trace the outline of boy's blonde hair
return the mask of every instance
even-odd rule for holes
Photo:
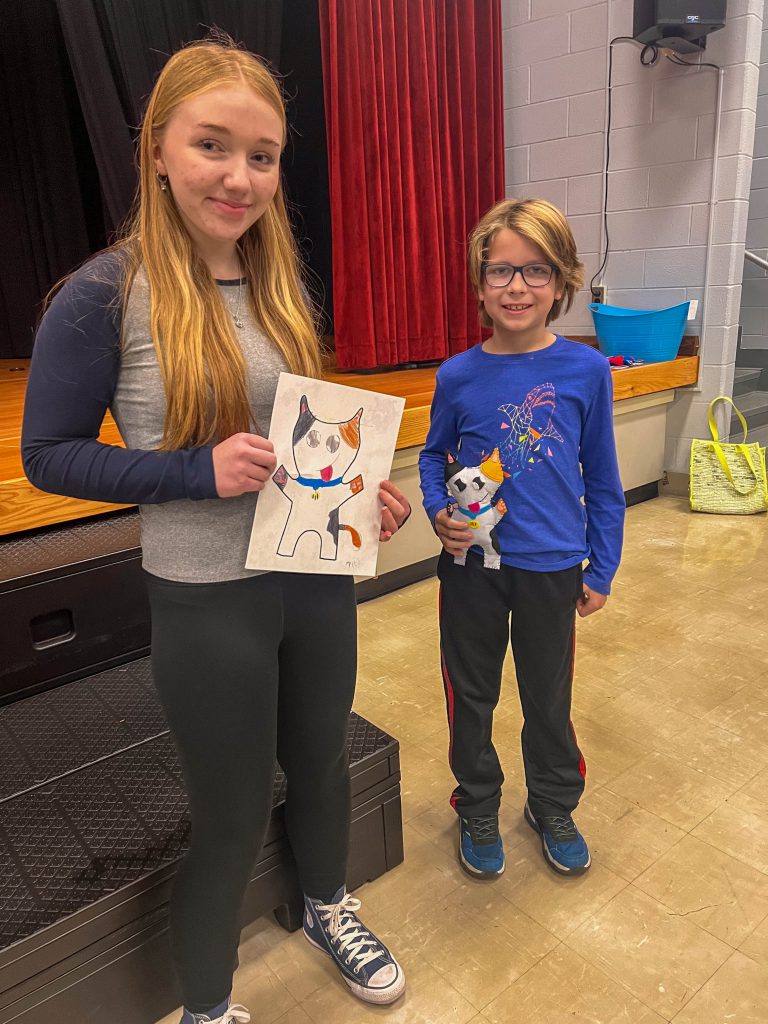
[[[546,320],[547,325],[570,309],[576,291],[584,284],[584,267],[578,258],[575,241],[566,217],[557,207],[543,199],[506,199],[493,206],[482,218],[470,235],[468,254],[469,275],[476,294],[483,286],[483,270],[493,240],[500,230],[506,228],[514,231],[538,247],[556,268],[558,287],[562,289],[562,297],[554,302]],[[480,323],[489,328],[493,323],[485,310],[483,300],[478,301]]]

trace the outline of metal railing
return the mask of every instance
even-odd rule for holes
[[[749,261],[765,270],[768,270],[768,260],[767,260],[748,250],[745,249],[744,258]]]

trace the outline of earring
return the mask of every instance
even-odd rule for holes
[[[164,192],[167,191],[168,184],[168,177],[161,175],[158,171],[156,175],[160,188],[160,190]]]

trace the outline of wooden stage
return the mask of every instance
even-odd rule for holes
[[[36,489],[27,481],[23,473],[20,451],[21,423],[29,360],[0,360],[0,537],[95,515],[129,506],[79,500],[47,494]],[[365,374],[332,370],[325,373],[325,379],[367,390],[405,397],[405,408],[396,448],[403,449],[423,445],[426,436],[437,366],[423,368]],[[685,337],[677,360],[615,370],[613,374],[615,402],[697,383],[699,370],[698,338]],[[116,426],[108,413],[99,438],[106,443],[123,444]],[[593,345],[596,339],[584,337],[575,339]]]

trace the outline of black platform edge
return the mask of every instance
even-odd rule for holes
[[[358,582],[355,588],[357,603],[361,603],[387,594],[436,575],[439,556],[435,556],[400,568],[373,578]]]
[[[655,498],[659,497],[659,481],[656,481],[631,489],[625,492],[625,497],[626,507],[630,507]]]
[[[65,685],[88,678],[93,674],[102,672],[131,663],[138,659],[142,659],[150,655],[150,645],[146,645],[133,648],[120,655],[97,662],[84,669],[80,668],[37,682],[22,689],[9,693],[0,693],[0,708]]]
[[[25,585],[37,584],[59,575],[64,568],[70,573],[136,557],[140,554],[140,537],[139,514],[135,508],[97,515],[91,519],[54,525],[27,532],[5,536],[0,542],[0,593],[16,588],[22,579]]]

